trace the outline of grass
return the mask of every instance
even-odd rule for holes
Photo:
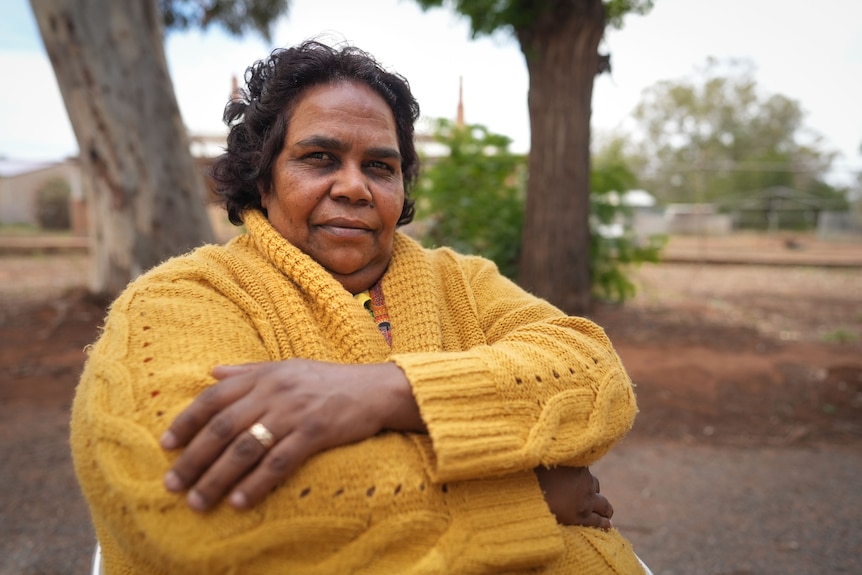
[[[844,327],[840,327],[822,334],[819,339],[825,343],[839,343],[843,344],[850,343],[855,343],[860,338],[855,332],[850,329]]]
[[[0,226],[0,235],[9,236],[41,236],[45,235],[56,236],[67,236],[71,235],[71,230],[54,230],[46,229],[30,224],[4,224]]]

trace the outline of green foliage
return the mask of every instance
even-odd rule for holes
[[[70,208],[69,203],[71,191],[68,182],[61,178],[53,178],[37,190],[37,199],[36,197],[37,219],[40,227],[47,230],[65,230],[70,228]]]
[[[163,16],[166,30],[184,30],[194,27],[205,29],[212,23],[219,24],[232,35],[241,36],[250,30],[258,33],[269,42],[271,38],[271,25],[280,16],[287,13],[290,0],[159,0],[159,7]]]
[[[815,180],[809,187],[808,192],[823,202],[823,205],[834,211],[848,211],[851,209],[850,196],[850,189],[846,187],[837,188],[826,183],[820,180]]]
[[[653,8],[654,0],[608,0],[605,2],[607,22],[609,26],[616,28],[621,28],[623,23],[623,18],[626,14],[631,13],[641,15],[645,15]]]
[[[484,35],[491,35],[500,30],[519,31],[529,28],[544,14],[552,11],[559,12],[571,11],[573,8],[571,0],[558,0],[538,2],[531,0],[417,0],[418,4],[425,10],[435,7],[450,6],[457,12],[469,18],[471,25],[471,33],[474,38]],[[627,13],[646,14],[653,6],[653,0],[605,0],[607,22],[611,27],[622,27],[623,16]]]
[[[538,265],[538,260],[525,260],[520,280],[534,292],[572,312],[584,312],[589,305],[591,287],[588,283],[588,246],[582,233],[573,239],[575,245],[566,245],[554,239],[565,236],[567,226],[578,226],[582,231],[587,224],[588,213],[576,213],[567,218],[549,217],[562,196],[571,194],[584,201],[590,193],[585,165],[571,179],[561,167],[572,161],[572,154],[583,159],[590,144],[588,131],[590,108],[587,93],[576,97],[564,78],[577,78],[580,86],[591,86],[593,75],[607,69],[608,57],[593,53],[606,26],[619,27],[626,12],[647,13],[651,8],[654,0],[416,0],[423,9],[446,6],[469,19],[473,38],[498,33],[509,35],[517,40],[530,68],[532,86],[542,88],[531,91],[530,114],[532,126],[555,125],[534,141],[530,155],[534,160],[541,154],[541,161],[534,161],[529,195],[530,235],[524,238],[528,249],[545,252],[543,260],[551,264]],[[562,134],[571,142],[564,147],[558,146]],[[574,107],[560,105],[565,101],[572,102]],[[554,223],[538,225],[539,221]]]
[[[420,212],[430,214],[426,221],[428,227],[422,242],[428,246],[449,246],[463,253],[480,254],[496,262],[502,273],[511,278],[516,276],[519,250],[523,221],[525,158],[510,152],[508,148],[511,141],[508,137],[494,134],[481,125],[459,126],[446,119],[437,119],[435,123],[434,140],[449,149],[449,155],[438,158],[425,158],[427,166],[419,183],[418,191]]]
[[[840,344],[855,343],[860,338],[855,332],[848,328],[840,327],[821,335],[821,341],[828,343],[835,343]]]
[[[632,209],[622,202],[622,193],[635,187],[637,179],[623,153],[623,144],[621,140],[613,141],[593,159],[591,178],[590,224],[591,228],[590,262],[593,296],[608,301],[622,303],[636,294],[636,287],[626,274],[629,269],[644,262],[658,262],[667,238],[660,236],[638,237],[631,224]],[[601,232],[618,223],[622,233]]]
[[[425,10],[434,7],[450,6],[457,12],[469,18],[471,25],[471,33],[473,38],[485,35],[490,35],[500,30],[516,30],[528,27],[542,10],[547,10],[551,8],[551,2],[537,3],[526,0],[417,0],[418,4]]]
[[[418,188],[418,208],[427,227],[422,236],[423,244],[430,247],[445,245],[464,253],[480,254],[493,260],[507,277],[516,278],[524,210],[526,163],[524,158],[508,152],[509,138],[492,133],[480,125],[458,126],[445,119],[435,120],[434,141],[449,149],[449,155],[425,160],[427,165]],[[628,268],[646,261],[658,261],[664,237],[637,238],[631,228],[630,209],[618,202],[619,190],[628,190],[635,186],[636,178],[628,167],[620,143],[607,148],[594,164],[592,175],[591,222],[592,239],[590,255],[594,294],[601,299],[622,302],[635,295],[635,287],[627,275]],[[622,223],[623,234],[607,237],[599,233],[599,226]]]
[[[774,187],[786,187],[831,201],[843,194],[823,182],[835,154],[820,150],[821,138],[803,126],[804,114],[798,102],[780,94],[766,95],[761,93],[754,78],[751,64],[744,61],[721,62],[710,60],[693,78],[660,82],[646,90],[633,116],[639,123],[640,153],[647,163],[640,179],[664,202],[720,202],[730,210],[752,194]]]

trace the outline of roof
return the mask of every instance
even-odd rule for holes
[[[0,177],[13,177],[46,169],[62,163],[64,161],[48,161],[20,160],[6,159],[0,158]]]
[[[652,207],[656,205],[656,200],[654,196],[645,190],[639,189],[633,189],[627,191],[623,194],[622,201],[623,204],[631,207]]]

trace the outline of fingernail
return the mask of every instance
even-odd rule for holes
[[[168,491],[175,492],[181,491],[183,488],[182,482],[178,475],[174,471],[169,471],[165,476],[163,482]]]
[[[247,498],[244,493],[238,491],[234,491],[230,496],[229,501],[231,505],[235,508],[240,509],[246,509],[248,506],[248,502]]]
[[[189,492],[187,498],[187,502],[190,507],[194,510],[199,511],[205,511],[207,507],[206,500],[202,497],[200,493],[195,490]]]
[[[163,449],[170,450],[177,448],[177,439],[175,435],[170,430],[166,430],[162,435],[160,439],[160,444]]]

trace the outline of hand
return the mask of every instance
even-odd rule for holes
[[[248,508],[260,502],[280,481],[294,472],[311,456],[326,449],[363,440],[385,429],[420,430],[424,428],[409,383],[401,370],[395,364],[347,365],[295,359],[278,362],[216,367],[211,374],[219,381],[199,395],[173,422],[160,441],[165,450],[186,447],[165,477],[165,487],[174,493],[190,488],[187,500],[192,509],[204,511],[214,506],[230,492],[229,503],[236,508]],[[269,450],[247,430],[257,422],[262,423],[273,435],[274,443]]]
[[[612,528],[611,518],[614,510],[607,498],[600,494],[599,480],[590,472],[588,467],[559,467],[553,468],[537,467],[535,471],[547,503],[560,524],[594,527],[606,530]]]

